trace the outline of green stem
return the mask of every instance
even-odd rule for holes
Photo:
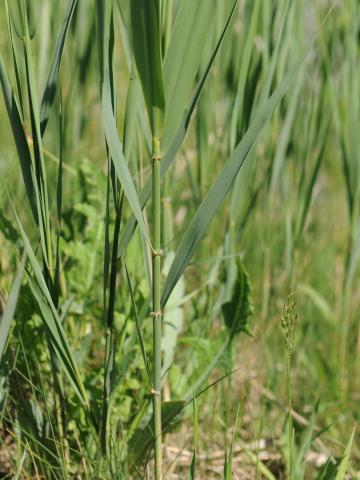
[[[152,170],[152,179],[153,183],[152,196],[153,218],[153,270],[152,274],[153,304],[153,400],[154,426],[155,473],[156,480],[160,480],[163,478],[162,473],[162,432],[161,409],[161,350],[162,322],[160,289],[161,275],[161,197],[160,162],[160,142],[158,138],[154,136],[153,141]]]
[[[291,370],[291,354],[288,353],[287,366],[287,378],[288,400],[288,431],[289,453],[289,479],[292,480],[293,478],[293,433],[292,410],[292,403],[291,380],[291,376],[290,378]]]

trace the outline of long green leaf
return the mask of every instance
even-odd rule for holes
[[[49,204],[47,186],[47,179],[42,145],[42,141],[40,129],[40,115],[38,99],[37,86],[31,43],[28,20],[24,2],[22,5],[22,12],[25,35],[24,38],[24,49],[26,73],[30,118],[34,159],[34,182],[39,224],[40,235],[43,257],[48,270],[52,271],[52,257],[51,234],[49,211]]]
[[[198,448],[198,432],[199,428],[198,421],[198,416],[196,404],[196,400],[197,399],[193,398],[193,434],[194,440],[193,438],[194,445],[193,454],[191,463],[188,475],[188,480],[195,480],[196,476],[196,452]]]
[[[215,2],[204,0],[199,0],[195,2],[192,0],[181,1],[177,12],[172,31],[169,46],[166,52],[163,69],[164,73],[164,83],[166,106],[166,118],[163,142],[164,151],[171,145],[180,123],[184,112],[189,101],[196,75],[199,69],[202,58],[202,54],[214,15]]]
[[[196,466],[196,453],[194,450],[191,463],[190,468],[189,470],[187,479],[190,480],[195,480]]]
[[[251,148],[265,124],[267,123],[276,107],[287,91],[295,77],[304,60],[304,56],[298,60],[271,96],[255,115],[251,124],[248,130],[228,160],[214,183],[205,197],[195,214],[183,237],[168,275],[166,279],[161,303],[163,308],[164,307],[174,287],[190,261],[199,243],[232,185]]]
[[[2,59],[0,54],[0,82],[2,87],[3,95],[16,147],[20,163],[23,178],[28,198],[33,215],[36,223],[38,220],[37,209],[36,205],[33,180],[31,166],[32,162],[29,148],[19,109],[8,79]]]
[[[18,95],[19,105],[21,115],[23,116],[23,97],[21,84],[20,73],[20,65],[17,51],[14,40],[14,29],[9,11],[8,0],[5,0],[5,14],[6,14],[8,30],[10,45],[12,53],[14,67],[16,83]]]
[[[124,260],[124,264],[128,286],[130,294],[132,306],[133,313],[135,318],[135,322],[138,338],[140,345],[144,365],[147,376],[148,384],[151,388],[152,383],[151,376],[150,368],[148,362],[143,337],[141,331],[141,327],[138,316],[135,302],[132,284],[130,276],[125,259]]]
[[[241,402],[239,402],[236,415],[234,427],[232,437],[229,454],[226,456],[224,470],[224,480],[232,480],[233,478],[233,457],[235,445],[235,438],[237,433],[241,407]]]
[[[125,195],[135,216],[141,230],[147,240],[150,243],[148,231],[144,221],[136,190],[127,165],[123,152],[123,148],[119,138],[112,107],[110,85],[108,76],[105,77],[102,89],[102,114],[103,126],[106,140],[114,167],[119,180],[124,190]]]
[[[254,0],[249,26],[246,32],[244,40],[245,41],[241,57],[241,65],[237,85],[237,89],[231,116],[230,131],[230,144],[231,148],[234,148],[236,144],[236,139],[238,130],[238,126],[242,125],[243,110],[245,102],[245,89],[250,67],[252,55],[254,55],[254,42],[258,20],[260,3],[260,0]]]
[[[0,321],[0,365],[5,348],[9,333],[10,327],[12,321],[14,316],[19,293],[25,265],[26,257],[26,253],[24,253],[16,274],[9,296],[7,301],[6,306]]]
[[[159,0],[131,0],[131,24],[134,55],[143,91],[148,113],[153,136],[160,137],[163,126],[163,121],[165,110],[165,101],[162,72],[160,33],[160,13]]]
[[[128,90],[126,100],[125,114],[124,125],[123,142],[124,148],[124,156],[128,163],[129,161],[130,155],[136,132],[137,121],[137,117],[140,106],[141,94],[140,83],[137,74],[136,69],[134,63],[131,68]]]
[[[70,0],[68,6],[58,38],[55,47],[53,54],[50,68],[44,91],[41,103],[40,114],[40,121],[41,135],[43,136],[47,126],[48,120],[55,96],[58,83],[59,72],[62,56],[67,34],[71,21],[77,2],[77,0]]]

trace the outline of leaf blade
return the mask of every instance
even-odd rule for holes
[[[131,0],[131,25],[134,55],[143,91],[148,113],[153,136],[160,137],[163,125],[163,119],[165,111],[165,100],[163,82],[161,55],[160,32],[160,9],[158,0]]]
[[[105,75],[105,79],[102,88],[102,122],[106,141],[115,170],[119,180],[124,190],[125,195],[127,199],[138,224],[140,229],[149,243],[150,243],[148,230],[145,224],[136,190],[125,160],[123,152],[123,148],[119,138],[112,107],[110,87],[108,75]]]
[[[44,136],[52,106],[54,101],[57,88],[60,66],[61,62],[66,39],[70,24],[77,4],[77,0],[70,0],[68,6],[58,37],[53,54],[50,68],[47,80],[45,86],[41,102],[40,113],[40,126],[41,136]]]
[[[162,297],[161,302],[162,307],[164,307],[174,287],[190,261],[199,243],[215,215],[220,205],[225,198],[257,137],[288,89],[298,70],[302,64],[304,57],[303,55],[295,64],[287,75],[271,96],[256,113],[252,122],[248,130],[228,160],[200,205],[188,227],[180,244],[166,280]]]
[[[25,251],[22,258],[17,271],[6,305],[4,312],[1,318],[0,325],[0,364],[4,352],[10,329],[11,322],[13,319],[15,312],[18,296],[19,294],[24,271],[26,259],[26,251]]]

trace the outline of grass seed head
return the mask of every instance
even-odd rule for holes
[[[283,335],[285,339],[286,348],[289,359],[291,358],[293,350],[295,334],[296,326],[298,319],[298,313],[296,309],[295,295],[293,290],[291,289],[288,294],[286,303],[284,305],[283,309],[283,313],[281,317],[281,326]]]

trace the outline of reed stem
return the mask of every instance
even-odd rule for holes
[[[155,462],[155,476],[156,480],[162,480],[162,431],[161,408],[161,356],[162,320],[160,291],[161,283],[161,191],[160,168],[160,140],[154,136],[153,141],[152,166],[152,179],[153,183],[152,196],[153,218],[153,250],[152,254],[153,264],[152,275],[153,305],[153,392],[154,440]]]

